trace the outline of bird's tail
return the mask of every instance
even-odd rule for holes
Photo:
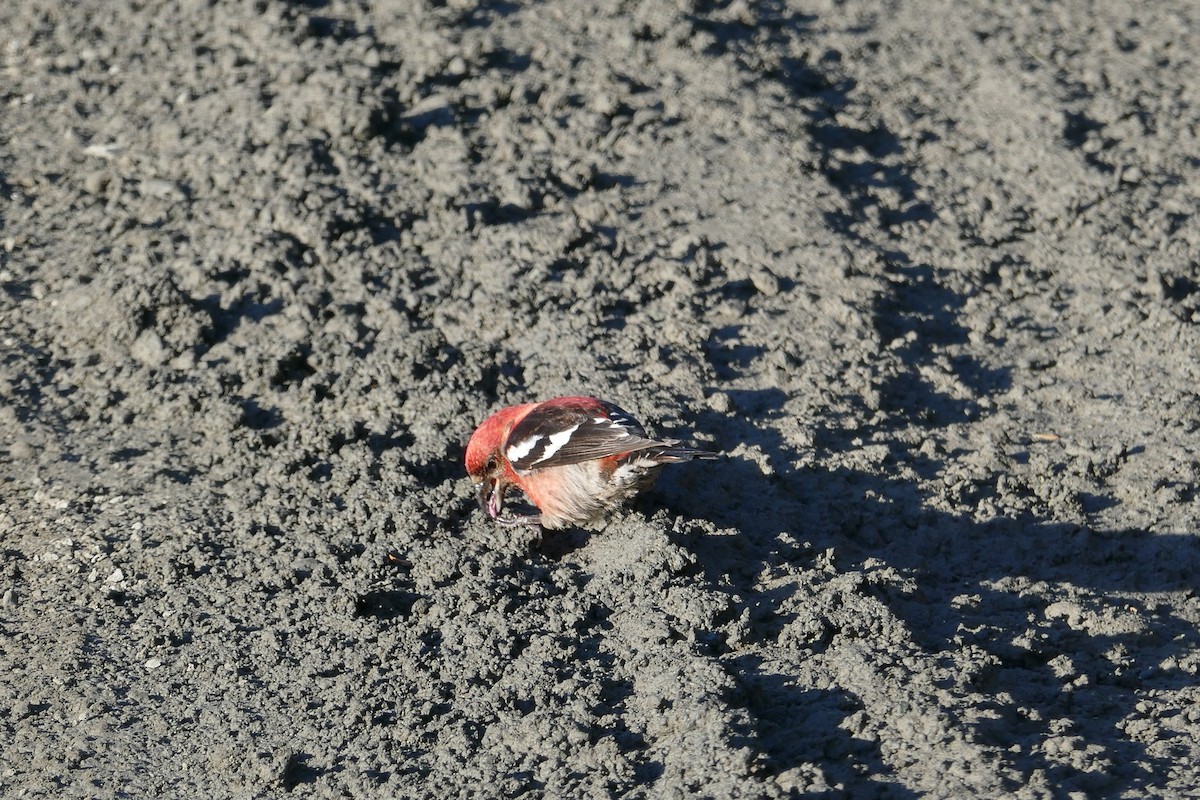
[[[665,440],[657,447],[653,448],[652,452],[656,460],[662,463],[680,463],[696,459],[703,460],[716,460],[723,454],[716,451],[705,450],[682,446],[678,440]]]

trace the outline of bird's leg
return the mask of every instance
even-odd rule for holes
[[[525,516],[496,517],[494,522],[503,527],[517,527],[523,525],[538,528],[541,526],[541,515],[529,515]]]

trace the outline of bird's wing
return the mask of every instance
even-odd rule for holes
[[[630,415],[613,404],[597,401],[597,406],[544,404],[536,408],[515,426],[507,438],[504,455],[518,472],[561,466],[642,450],[670,443],[650,439],[640,424]]]

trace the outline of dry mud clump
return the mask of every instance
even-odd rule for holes
[[[1200,23],[1190,2],[1116,3],[620,2],[40,2],[16,0],[0,8],[0,736],[0,795],[16,797],[216,796],[263,797],[633,796],[1183,797],[1200,784],[1198,529],[1200,293]],[[682,466],[603,532],[530,537],[493,527],[475,510],[460,458],[473,425],[501,403],[590,391],[633,411],[660,435],[687,436],[727,452],[725,462]]]

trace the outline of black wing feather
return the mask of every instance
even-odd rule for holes
[[[510,446],[533,440],[532,448],[515,459],[510,458],[515,470],[524,471],[567,465],[675,443],[650,439],[640,424],[630,415],[614,405],[601,401],[604,412],[593,412],[575,407],[550,406],[535,409],[513,428],[507,439]],[[568,439],[563,443],[561,434],[566,431],[571,431]],[[551,439],[560,434],[559,440]]]

